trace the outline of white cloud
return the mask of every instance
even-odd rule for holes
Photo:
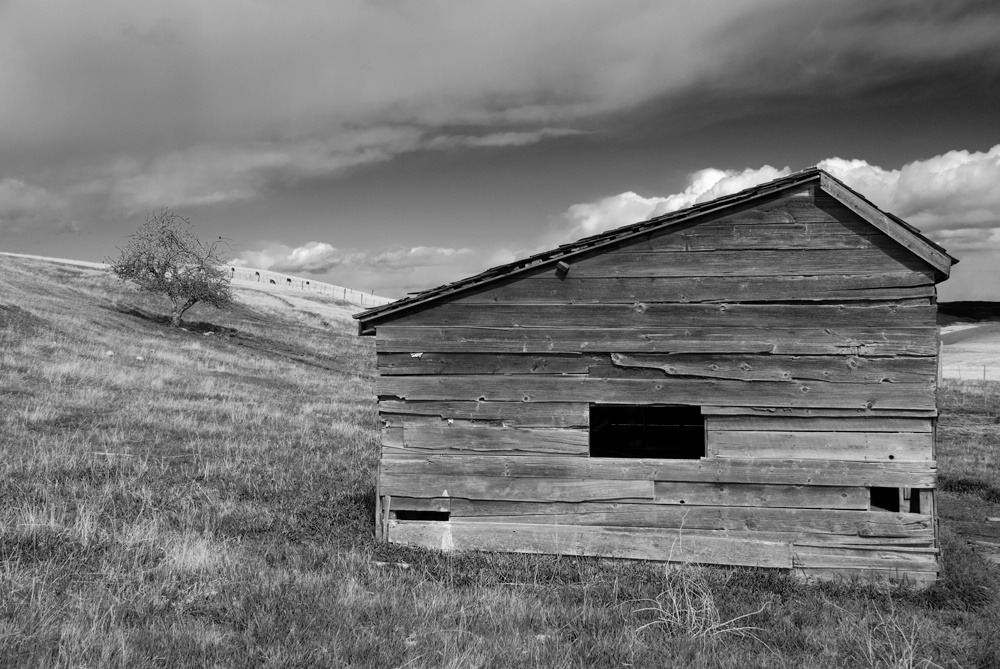
[[[42,226],[67,226],[62,221],[66,215],[67,203],[63,198],[43,188],[29,184],[21,180],[8,178],[0,181],[0,230],[12,232],[20,232],[30,228],[36,228]],[[75,221],[70,225],[79,225]]]
[[[818,165],[863,194],[881,208],[902,218],[937,239],[945,239],[942,231],[963,229],[1000,227],[1000,155],[1000,143],[985,152],[951,151],[928,159],[913,161],[896,170],[887,170],[858,159],[848,160],[833,158],[821,161]]]
[[[556,231],[548,236],[548,242],[543,248],[567,242],[658,216],[733,193],[755,185],[769,181],[789,173],[789,167],[779,169],[766,165],[759,168],[747,168],[741,171],[710,168],[700,170],[690,175],[688,187],[679,193],[662,196],[643,196],[630,191],[600,199],[594,202],[573,204],[557,220]]]
[[[681,193],[668,196],[656,205],[646,218],[651,218],[694,205],[738,192],[745,189],[767,182],[788,174],[791,170],[787,167],[780,169],[765,165],[759,168],[746,168],[741,171],[707,168],[694,173],[690,179],[690,185]]]
[[[565,222],[569,224],[560,235],[561,242],[567,242],[640,221],[645,220],[654,209],[666,200],[659,197],[647,198],[630,191],[603,198],[595,202],[574,204],[561,215]]]

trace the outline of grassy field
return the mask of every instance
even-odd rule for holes
[[[377,441],[372,340],[355,336],[349,307],[329,299],[240,292],[241,307],[226,313],[192,311],[187,331],[165,328],[160,305],[93,269],[0,256],[0,634],[0,666],[77,667],[808,667],[1000,667],[1000,579],[997,568],[979,558],[960,534],[1000,514],[1000,477],[996,468],[998,384],[948,383],[942,392],[940,459],[944,578],[928,592],[865,584],[802,585],[776,572],[653,565],[560,557],[479,554],[457,555],[374,545],[371,534]]]

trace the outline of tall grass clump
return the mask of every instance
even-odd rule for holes
[[[716,594],[720,587],[724,589],[729,579],[724,579],[714,587],[705,577],[703,568],[686,564],[667,570],[663,589],[655,598],[639,601],[640,606],[630,612],[640,621],[650,619],[636,627],[637,633],[651,628],[670,637],[685,637],[697,640],[715,640],[727,635],[743,638],[748,637],[757,639],[754,633],[761,630],[749,624],[748,620],[763,613],[769,602],[764,602],[758,610],[724,620],[716,603]],[[729,576],[733,572],[722,572]]]

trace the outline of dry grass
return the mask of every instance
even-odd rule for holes
[[[163,328],[155,305],[96,270],[0,255],[0,666],[75,667],[327,666],[332,667],[691,667],[1000,666],[1000,605],[996,600],[997,576],[945,528],[945,579],[927,594],[879,585],[801,586],[779,572],[699,568],[683,577],[654,565],[563,557],[479,554],[455,555],[372,544],[371,533],[377,426],[373,393],[372,340],[355,337],[348,309],[330,300],[297,297],[288,304],[250,297],[233,313],[194,312],[191,321],[211,321],[182,332]],[[996,486],[995,474],[983,473],[994,453],[992,388],[948,387],[941,440],[941,472]],[[728,623],[746,633],[712,633]]]

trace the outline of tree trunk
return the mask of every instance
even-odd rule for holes
[[[198,301],[194,299],[189,299],[182,304],[175,303],[171,315],[170,323],[172,327],[182,327],[182,315]]]

